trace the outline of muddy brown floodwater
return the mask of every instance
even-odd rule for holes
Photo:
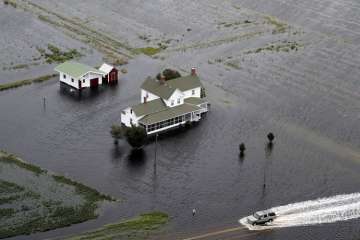
[[[121,76],[118,87],[101,90],[79,100],[59,91],[57,78],[47,82],[0,93],[0,147],[44,168],[66,175],[108,194],[125,199],[118,208],[106,207],[99,219],[70,227],[16,239],[39,239],[77,233],[147,211],[161,210],[169,213],[172,219],[164,234],[171,240],[238,224],[238,220],[254,211],[305,200],[359,191],[360,150],[360,87],[358,77],[360,73],[360,25],[359,4],[355,1],[282,1],[278,0],[226,1],[209,0],[193,1],[111,1],[101,4],[96,1],[71,1],[71,10],[68,1],[47,1],[31,1],[87,24],[95,29],[99,29],[133,47],[142,47],[170,41],[166,50],[160,52],[157,59],[141,56],[134,57],[126,67],[129,73]],[[153,171],[154,143],[148,144],[141,153],[134,153],[126,143],[121,142],[118,148],[114,147],[109,132],[110,125],[120,121],[120,110],[139,101],[139,88],[143,80],[169,65],[188,72],[192,66],[196,66],[208,92],[209,99],[212,104],[211,111],[203,122],[189,131],[180,132],[172,136],[159,136],[157,175]],[[250,236],[247,239],[354,239],[360,237],[359,219],[314,226],[278,229]],[[266,150],[266,135],[271,130],[276,136],[272,151]],[[244,159],[239,159],[238,144],[245,141],[247,149]],[[191,216],[193,207],[197,210],[196,217]],[[142,40],[144,34],[150,38],[149,42]],[[46,109],[42,103],[42,97],[46,97]],[[18,16],[23,16],[22,10],[16,10]],[[20,76],[10,70],[9,76]],[[0,79],[7,75],[0,73]],[[43,65],[50,70],[51,66]]]

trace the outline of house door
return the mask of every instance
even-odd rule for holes
[[[82,83],[80,79],[78,82],[78,88],[81,89],[82,89]]]
[[[104,75],[106,76],[102,77],[102,82],[103,84],[107,84],[108,82],[108,75]]]
[[[97,78],[93,78],[95,79],[91,79],[90,82],[90,87],[93,88],[97,88],[99,84],[99,79]]]

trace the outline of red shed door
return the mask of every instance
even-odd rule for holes
[[[93,88],[97,88],[99,84],[99,79],[97,78],[93,78],[95,79],[91,79],[90,82],[90,87]]]
[[[110,78],[109,76],[111,82],[117,82],[118,80],[118,71],[115,69],[113,69],[109,74]]]

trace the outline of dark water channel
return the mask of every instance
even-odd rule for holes
[[[79,100],[60,92],[57,79],[47,82],[0,93],[0,148],[18,155],[28,161],[50,170],[70,177],[106,193],[126,201],[114,208],[106,207],[100,219],[67,228],[17,239],[38,239],[63,235],[84,230],[148,211],[157,210],[168,212],[171,217],[171,222],[166,231],[170,233],[197,233],[215,227],[237,225],[238,219],[254,211],[279,205],[343,193],[359,192],[360,183],[359,122],[357,106],[344,103],[339,111],[334,111],[334,107],[321,97],[311,93],[301,97],[298,90],[286,87],[274,88],[265,94],[251,95],[239,90],[237,96],[214,86],[214,80],[204,72],[204,80],[213,109],[203,122],[190,130],[159,138],[157,174],[153,172],[154,148],[153,142],[146,146],[143,153],[132,153],[130,147],[122,141],[116,149],[109,134],[110,125],[120,122],[120,110],[139,101],[139,87],[145,76],[157,73],[160,67],[157,61],[141,58],[131,62],[128,67],[129,74],[123,76],[116,88],[103,89],[89,97]],[[355,239],[360,236],[359,219],[340,223],[319,226],[279,229],[254,236],[253,239]],[[270,130],[276,134],[275,144],[271,152],[266,149],[266,135]],[[239,159],[238,144],[243,141],[247,147],[245,158]],[[191,213],[193,208],[198,210],[195,218]],[[42,97],[46,97],[46,107],[43,106]],[[239,81],[237,87],[241,90],[243,82]],[[277,100],[270,101],[270,96]],[[266,188],[262,188],[265,180]]]

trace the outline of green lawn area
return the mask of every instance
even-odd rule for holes
[[[142,53],[146,55],[151,56],[156,54],[160,52],[161,50],[161,48],[147,47],[143,48],[139,48],[135,49],[135,52],[138,53]]]
[[[62,176],[58,176],[36,166],[25,162],[13,155],[0,151],[0,238],[5,238],[18,235],[50,230],[56,228],[68,226],[72,224],[83,222],[97,217],[96,211],[102,201],[114,201],[111,197],[101,194],[96,190]]]
[[[23,80],[20,80],[8,83],[0,84],[0,91],[9,90],[7,89],[17,88],[25,85],[29,85],[35,83],[39,83],[47,81],[57,76],[57,74],[52,74],[48,75],[42,76],[36,78]]]
[[[151,213],[143,214],[135,218],[117,223],[113,224],[107,225],[101,228],[90,232],[84,233],[80,235],[64,239],[67,240],[89,240],[87,239],[96,240],[110,239],[125,240],[142,240],[147,238],[151,234],[153,234],[157,231],[164,225],[168,222],[168,215],[164,213],[158,212],[153,212]]]

